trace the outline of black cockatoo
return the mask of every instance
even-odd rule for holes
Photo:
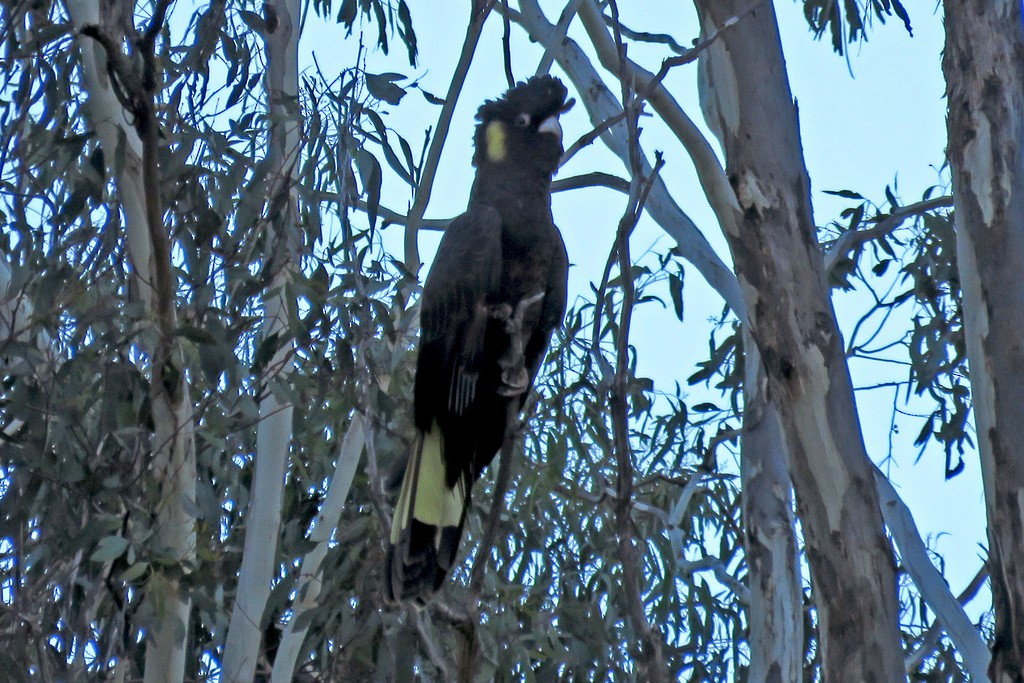
[[[473,484],[501,448],[510,429],[509,415],[518,415],[545,354],[553,330],[560,325],[566,308],[568,260],[564,244],[551,216],[550,187],[563,150],[558,117],[573,105],[563,84],[553,76],[538,76],[516,85],[497,100],[485,102],[477,113],[474,164],[477,169],[467,211],[453,220],[445,232],[424,286],[421,305],[421,334],[414,389],[414,416],[417,434],[404,472],[391,530],[385,570],[386,595],[391,599],[425,601],[441,586],[456,557]]]

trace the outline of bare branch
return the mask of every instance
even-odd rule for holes
[[[308,625],[296,630],[295,625],[305,613],[316,606],[322,585],[322,566],[349,493],[365,443],[364,418],[356,412],[353,417],[339,447],[334,470],[325,497],[309,531],[309,540],[317,545],[304,555],[301,562],[299,579],[296,592],[298,597],[293,603],[291,616],[286,626],[274,662],[271,683],[282,683],[293,681],[302,643],[308,630]]]
[[[410,608],[406,608],[406,617],[414,620],[417,632],[425,646],[429,659],[441,673],[441,680],[448,681],[454,680],[450,664],[443,653],[443,647],[438,642],[438,635],[434,630],[428,620],[427,612]]]
[[[708,556],[692,561],[680,560],[678,566],[682,574],[690,574],[702,571],[712,571],[717,579],[734,593],[741,602],[749,605],[750,599],[750,591],[743,583],[732,576],[719,558],[712,556]]]
[[[749,15],[768,0],[759,0],[750,4],[745,10],[725,21],[723,25],[695,43],[694,47],[687,50],[681,55],[664,60],[657,74],[640,89],[639,95],[645,99],[659,86],[672,68],[693,62],[721,36],[723,32],[728,30],[739,23],[741,19]]]
[[[606,131],[626,118],[627,112],[623,110],[612,116],[607,118],[596,126],[590,131],[584,134],[565,150],[559,162],[559,167],[563,166],[576,154],[585,147],[590,145]]]
[[[688,49],[680,45],[671,35],[659,33],[651,33],[632,30],[620,22],[619,27],[620,33],[627,38],[641,42],[663,44],[667,46],[674,52],[681,55],[686,53]],[[613,20],[609,15],[602,15],[605,21],[610,27]]]
[[[615,519],[623,577],[623,590],[626,610],[637,641],[633,649],[640,665],[641,678],[655,682],[668,680],[660,636],[652,629],[645,612],[641,579],[643,556],[634,539],[632,518],[634,473],[632,450],[629,440],[628,404],[629,388],[629,339],[635,295],[629,242],[651,190],[664,162],[659,153],[650,177],[645,176],[639,144],[638,108],[634,106],[634,94],[630,86],[631,80],[620,75],[622,104],[628,133],[628,156],[632,180],[626,209],[618,224],[614,249],[617,253],[622,295],[616,344],[616,364],[609,397],[614,455],[617,469]],[[617,32],[616,43],[621,62],[625,56],[625,48]],[[612,0],[611,9],[617,25],[618,11],[616,3]]]
[[[592,187],[605,187],[625,194],[629,193],[629,182],[622,178],[603,172],[592,172],[553,181],[551,188],[553,193]],[[411,220],[409,216],[380,205],[377,209],[377,215],[384,219],[385,223],[405,226]],[[421,230],[444,231],[454,218],[440,218],[438,219],[421,219],[419,225]],[[332,192],[318,192],[314,194],[315,201],[326,202],[341,202],[343,199],[340,194]],[[364,200],[348,201],[353,207],[363,211],[369,210],[367,204]]]
[[[144,54],[152,54],[155,46],[155,42],[156,38],[166,21],[166,16],[169,9],[174,0],[158,0],[154,9],[153,15],[149,25],[139,41],[139,45],[140,51]]]
[[[897,546],[904,567],[956,647],[972,680],[985,681],[991,656],[988,647],[951,592],[947,583],[932,563],[909,509],[899,496],[892,484],[876,466],[872,466],[881,509],[885,523]]]
[[[514,87],[516,83],[512,68],[511,59],[511,48],[510,44],[511,34],[511,30],[508,9],[508,0],[501,0],[506,11],[502,12],[503,26],[503,35],[502,39],[503,55],[503,62],[507,84],[509,88]]]
[[[551,42],[557,43],[564,39],[572,22],[578,11],[581,0],[569,0],[563,10],[550,38]],[[536,70],[536,75],[548,74],[555,58],[551,49],[546,49]],[[506,4],[505,8],[507,17],[510,15]],[[563,156],[563,164],[566,157]]]
[[[410,272],[417,273],[421,265],[418,248],[417,233],[428,204],[441,155],[444,148],[454,111],[477,47],[484,23],[494,4],[494,0],[487,0],[483,2],[476,0],[473,4],[472,16],[467,29],[459,60],[452,77],[425,160],[405,230],[405,266]]]
[[[644,209],[676,242],[680,252],[724,299],[741,320],[746,317],[746,307],[734,273],[717,254],[697,227],[675,201],[660,177],[655,180],[650,197]],[[548,22],[536,0],[520,0],[521,13],[511,12],[511,19],[524,26],[532,38],[545,46],[575,85],[581,100],[595,125],[621,111],[621,103],[605,87],[598,72],[580,47],[570,39],[558,36],[554,26]],[[718,194],[727,206],[730,199],[735,205],[735,197],[714,152],[695,126],[689,121],[690,128],[705,150],[697,169],[703,182],[716,173],[721,180],[721,190]],[[628,145],[625,127],[620,125],[609,129],[602,137],[606,145],[628,166]],[[613,40],[607,41],[613,62],[617,63]],[[607,33],[602,21],[602,32]]]
[[[905,658],[905,666],[907,674],[913,674],[927,657],[931,656],[938,646],[944,631],[941,621],[937,618],[925,633],[919,646]],[[973,600],[989,578],[988,566],[983,564],[974,577],[959,595],[956,600],[963,606]]]

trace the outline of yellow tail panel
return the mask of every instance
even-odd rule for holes
[[[414,447],[405,472],[393,519],[390,540],[393,545],[398,544],[402,531],[410,525],[410,519],[415,519],[424,524],[437,527],[438,536],[442,527],[454,527],[459,525],[465,504],[465,484],[460,477],[454,488],[448,488],[446,481],[446,469],[443,453],[443,439],[436,423],[430,432],[420,434]]]

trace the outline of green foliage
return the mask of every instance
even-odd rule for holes
[[[860,286],[871,292],[876,302],[859,320],[849,343],[850,356],[904,365],[908,376],[887,385],[905,388],[907,402],[911,392],[928,397],[933,405],[923,421],[914,444],[921,447],[921,455],[933,438],[942,446],[945,456],[945,476],[951,478],[963,470],[965,447],[973,447],[970,422],[971,401],[962,315],[962,306],[952,213],[944,209],[924,212],[907,220],[907,225],[861,245],[851,257],[841,260],[831,275],[833,284],[848,290]],[[842,217],[848,221],[842,231],[869,230],[901,207],[893,191],[886,186],[886,208],[874,206],[858,193],[843,191],[831,194],[862,202],[842,211]],[[891,322],[897,309],[904,310],[911,323],[910,330]],[[922,199],[929,200],[937,188],[931,188]],[[869,222],[865,217],[868,212],[877,213]]]
[[[837,54],[843,54],[845,43],[868,39],[867,29],[872,21],[877,19],[883,25],[887,18],[894,16],[900,20],[908,34],[913,34],[909,15],[900,0],[804,0],[803,5],[805,18],[817,38],[828,33],[833,48]]]

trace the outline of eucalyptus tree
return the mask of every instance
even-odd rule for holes
[[[1019,105],[1021,84],[1008,69],[1021,33],[1020,4],[951,3],[944,68],[951,94],[950,151],[956,214],[942,191],[903,206],[890,190],[878,205],[846,190],[851,206],[827,229],[814,226],[799,129],[771,1],[697,3],[692,44],[629,27],[614,2],[570,0],[553,13],[534,0],[469,2],[459,54],[442,98],[423,87],[436,55],[421,54],[413,20],[437,4],[382,0],[199,4],[12,1],[0,7],[0,176],[2,361],[0,667],[39,679],[302,680],[556,678],[733,680],[898,680],[907,673],[945,680],[984,679],[989,660],[985,641],[937,571],[908,511],[866,454],[846,360],[868,347],[842,338],[831,299],[835,287],[884,288],[863,316],[894,316],[912,387],[933,404],[919,441],[938,440],[949,458],[969,446],[972,381],[985,472],[996,608],[994,679],[1011,681],[1020,669],[1012,556],[1021,536],[1013,511],[1012,437],[1013,317],[991,313],[1013,307],[1013,158],[978,149],[1015,150],[1021,130],[1001,123]],[[423,234],[447,223],[427,214],[438,173],[455,117],[479,104],[462,91],[483,46],[505,53],[506,81],[527,60],[564,77],[593,125],[568,147],[555,192],[603,192],[627,204],[621,216],[586,219],[612,246],[588,289],[578,293],[528,404],[516,452],[478,485],[466,532],[466,553],[442,599],[417,610],[384,604],[381,594],[384,541],[391,513],[386,483],[412,436],[410,398]],[[704,278],[722,300],[723,312],[707,329],[707,358],[680,378],[644,377],[638,369],[637,314],[683,316],[684,268]],[[804,1],[812,32],[830,35],[837,50],[867,34],[869,18],[910,20],[899,1]],[[700,69],[702,108],[720,147],[706,137],[665,79],[671,69]],[[685,210],[697,193],[705,198],[732,251],[729,265]],[[340,63],[311,59],[302,39],[312,25],[333,27]],[[665,231],[671,246],[636,255],[633,231],[644,215]],[[979,60],[967,60],[979,39],[967,12],[1002,26]],[[663,163],[693,162],[699,187],[673,187],[663,176]],[[422,144],[391,115],[411,108],[432,123]],[[580,151],[598,140],[620,172],[591,168]],[[635,54],[641,44],[665,49],[662,64],[646,69]],[[666,138],[679,146],[649,155]]]

